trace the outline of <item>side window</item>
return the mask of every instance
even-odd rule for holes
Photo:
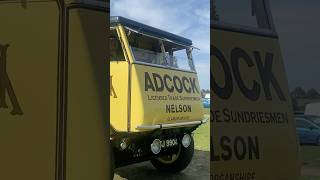
[[[125,61],[125,59],[122,48],[119,38],[117,35],[116,31],[114,29],[110,29],[109,40],[110,59],[110,61]]]
[[[192,53],[192,48],[183,46],[169,41],[161,40],[153,37],[127,30],[128,40],[132,50],[135,61],[168,67],[174,68],[178,68],[184,70],[190,70],[194,71],[195,70],[193,62]]]
[[[194,63],[193,65],[192,49],[190,48],[184,48],[184,49],[173,51],[172,50],[173,54],[170,56],[169,56],[172,61],[168,61],[173,63],[172,67],[173,66],[181,69],[188,70],[195,70]]]

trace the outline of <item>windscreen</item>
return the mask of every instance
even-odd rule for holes
[[[160,65],[169,68],[176,68],[184,70],[190,70],[194,71],[193,61],[192,56],[192,48],[180,45],[164,40],[150,36],[142,34],[137,33],[126,29],[128,40],[132,50],[135,61],[139,62],[146,63],[153,65]]]

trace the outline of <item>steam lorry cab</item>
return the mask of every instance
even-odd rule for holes
[[[110,20],[109,47],[110,51],[109,59],[110,63],[110,115],[111,133],[110,137],[113,150],[114,163],[115,167],[123,166],[138,162],[150,160],[154,167],[160,170],[168,172],[178,172],[186,168],[192,159],[194,150],[194,144],[192,133],[197,127],[207,121],[204,117],[202,103],[201,92],[195,67],[192,56],[192,51],[195,47],[192,46],[192,41],[182,37],[123,17],[113,16]]]

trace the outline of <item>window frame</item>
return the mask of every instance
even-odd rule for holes
[[[265,13],[269,26],[270,26],[269,29],[263,29],[261,28],[237,24],[230,23],[221,21],[216,21],[218,20],[211,19],[211,28],[218,29],[226,30],[228,31],[237,32],[255,35],[259,36],[263,36],[267,37],[276,38],[278,39],[278,36],[274,24],[272,15],[269,2],[268,0],[260,0],[263,2]]]
[[[110,27],[109,31],[110,30],[111,31],[115,31],[115,35],[116,35],[118,42],[119,40],[119,45],[120,45],[123,58],[123,60],[111,60],[111,52],[110,52],[109,57],[110,58],[108,58],[110,62],[120,62],[127,61],[126,59],[126,55],[124,50],[123,43],[115,27]],[[109,35],[110,37],[111,32]],[[109,49],[110,50],[110,46]]]
[[[191,59],[190,59],[188,54],[186,51],[186,55],[188,59],[188,64],[190,67],[190,69],[186,69],[178,68],[166,65],[157,64],[140,61],[137,61],[135,55],[134,57],[133,49],[134,47],[129,43],[130,50],[133,58],[133,60],[132,64],[138,64],[150,66],[156,67],[173,70],[185,72],[188,72],[197,74],[194,63],[193,57],[193,53],[192,52],[188,52],[191,54]],[[122,27],[125,29],[131,31],[138,34],[141,34],[148,37],[160,40],[161,41],[165,41],[181,46],[185,47],[185,50],[193,49],[191,51],[194,49],[199,49],[193,46],[188,46],[178,43],[171,41],[167,39],[162,39],[148,34],[142,33],[131,28],[124,26]],[[127,36],[124,38],[128,38]]]

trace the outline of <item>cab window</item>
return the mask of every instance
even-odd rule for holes
[[[192,48],[180,45],[174,43],[150,36],[134,32],[134,31],[127,30],[127,38],[131,47],[132,51],[135,61],[150,64],[163,66],[169,68],[176,68],[184,70],[194,70],[192,55]]]

